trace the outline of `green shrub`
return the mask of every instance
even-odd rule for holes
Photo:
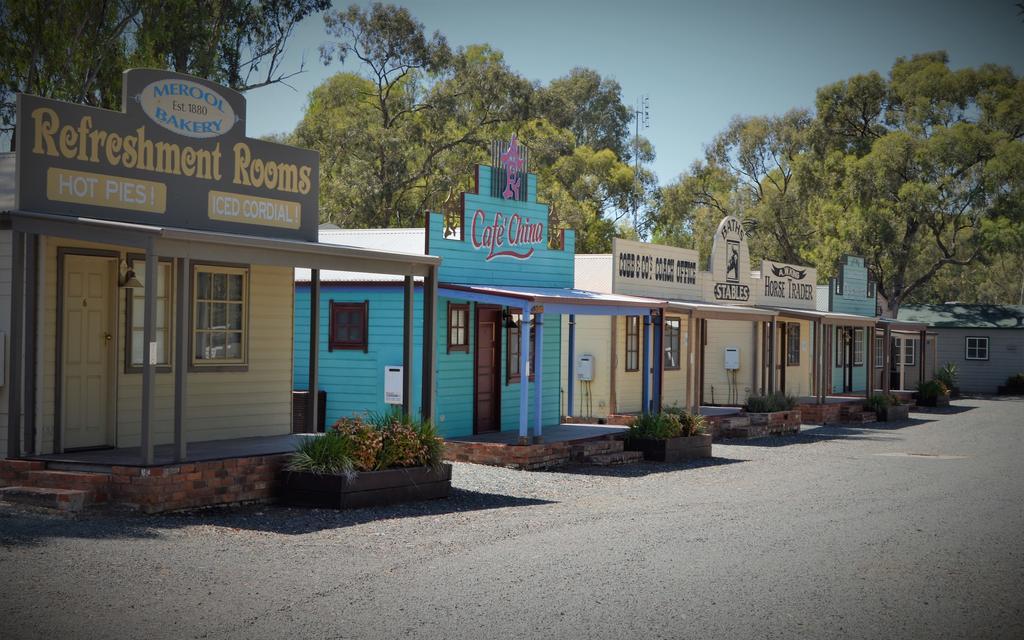
[[[1006,384],[1007,390],[1012,393],[1024,393],[1024,373],[1019,373],[1012,376],[1008,377]]]
[[[950,389],[938,379],[934,378],[919,385],[918,390],[918,399],[933,400],[948,393]]]
[[[342,418],[325,434],[304,439],[287,465],[287,469],[293,471],[306,471],[321,474],[352,474],[356,472],[418,466],[437,468],[442,464],[444,444],[431,422],[410,418],[394,411],[384,414],[372,414],[364,420],[360,418]]]
[[[882,393],[876,393],[866,400],[864,404],[865,410],[879,412],[892,406],[891,397]]]
[[[629,428],[627,439],[656,439],[660,440],[682,436],[682,425],[679,417],[673,414],[663,412],[644,414],[634,419]]]
[[[290,471],[303,471],[317,474],[340,475],[352,475],[355,470],[355,462],[354,453],[356,445],[355,441],[338,431],[331,431],[322,435],[303,437],[296,451],[290,458],[285,468]]]
[[[950,362],[945,365],[936,372],[935,379],[943,383],[948,389],[954,389],[957,385],[957,378],[958,370],[955,363]]]
[[[681,426],[681,435],[686,436],[693,436],[705,434],[707,423],[705,418],[698,414],[693,414],[677,406],[673,405],[663,409],[665,413],[675,416],[679,421]]]
[[[774,392],[767,395],[752,395],[747,398],[746,410],[751,413],[768,413],[791,410],[797,406],[797,400],[794,396],[781,392]]]

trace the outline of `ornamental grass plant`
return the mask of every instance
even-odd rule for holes
[[[797,399],[793,396],[780,391],[765,395],[752,395],[748,397],[746,408],[747,413],[769,413],[793,410],[797,405]]]
[[[693,415],[678,407],[669,407],[660,413],[651,413],[638,416],[630,425],[627,435],[627,439],[636,439],[665,440],[673,438],[694,436],[703,434],[707,424],[701,415]]]

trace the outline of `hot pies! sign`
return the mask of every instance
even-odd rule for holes
[[[470,239],[474,249],[487,251],[486,262],[498,257],[508,257],[521,260],[530,259],[538,245],[542,246],[546,239],[543,222],[533,222],[530,218],[517,214],[508,215],[498,212],[490,214],[481,209],[477,209],[472,218],[470,230]]]

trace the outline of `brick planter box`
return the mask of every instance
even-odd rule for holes
[[[894,421],[907,420],[909,416],[910,405],[902,404],[887,407],[876,411],[876,414],[879,421],[887,422]]]
[[[351,477],[340,475],[319,475],[308,472],[284,471],[282,481],[282,497],[285,502],[292,505],[326,507],[343,509],[386,505],[447,497],[451,487],[451,464],[444,463],[440,468],[420,467],[389,469],[377,471],[360,472]]]
[[[625,450],[643,452],[645,460],[663,462],[680,462],[695,459],[712,457],[712,436],[708,434],[664,439],[625,439]]]
[[[747,413],[752,426],[764,426],[768,434],[779,434],[794,433],[798,432],[801,422],[801,412],[797,409],[782,411],[767,413]]]

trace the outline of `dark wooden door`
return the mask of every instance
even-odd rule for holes
[[[844,356],[844,372],[843,370],[844,380],[843,389],[844,393],[851,393],[853,389],[854,357],[854,343],[855,337],[853,328],[841,328],[842,333]]]
[[[500,430],[500,374],[501,352],[501,311],[499,307],[484,306],[478,305],[476,316],[476,336],[474,381],[475,385],[474,426],[474,433],[486,433]]]

